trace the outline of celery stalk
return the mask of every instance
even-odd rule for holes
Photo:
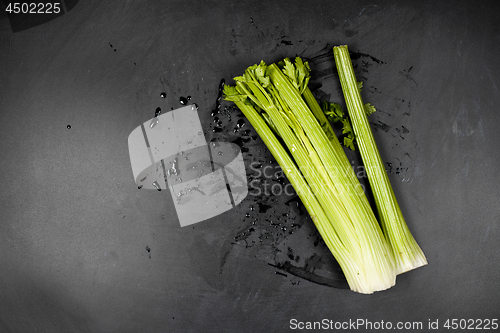
[[[363,252],[362,258],[366,263],[365,268],[369,267],[373,270],[369,275],[378,276],[388,274],[385,278],[390,279],[394,265],[392,254],[366,197],[358,180],[355,176],[344,151],[338,146],[332,145],[330,141],[297,89],[293,89],[293,85],[275,64],[270,64],[268,68],[269,76],[278,90],[289,104],[291,109],[304,129],[329,176],[336,194],[342,202],[349,215],[358,235],[358,240]]]
[[[331,222],[299,170],[286,151],[264,120],[251,105],[246,104],[242,101],[234,101],[237,106],[249,121],[270,151],[283,170],[311,217],[313,222],[317,228],[326,244],[337,260],[343,271],[346,272],[348,283],[358,290],[363,290],[363,284],[360,280],[358,273],[360,269],[344,246],[335,232],[329,227]]]
[[[391,185],[369,124],[355,76],[351,60],[347,46],[333,47],[333,51],[341,85],[357,143],[374,197],[382,227],[396,258],[398,274],[426,265],[427,261],[423,252],[412,235],[405,221]]]
[[[242,76],[235,78],[236,86],[224,86],[225,99],[233,101],[248,119],[282,168],[308,210],[317,228],[334,256],[343,270],[351,289],[361,293],[370,293],[394,286],[396,273],[394,258],[364,194],[356,177],[345,171],[353,172],[341,147],[334,148],[312,112],[302,98],[300,93],[306,90],[307,77],[308,72],[300,67],[301,63],[296,60],[296,73],[291,63],[285,59],[287,73],[297,74],[301,80],[295,81],[284,75],[281,68],[274,64],[268,66],[262,62],[258,65],[250,66]],[[273,131],[282,138],[287,148],[286,150],[274,135]],[[349,164],[349,169],[343,168]]]

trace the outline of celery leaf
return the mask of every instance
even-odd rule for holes
[[[372,105],[369,103],[367,103],[363,105],[364,109],[364,110],[367,116],[369,116],[375,112],[376,112],[376,108]]]

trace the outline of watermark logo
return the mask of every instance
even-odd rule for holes
[[[308,187],[314,194],[325,194],[330,195],[335,192],[338,195],[343,195],[342,191],[348,191],[347,194],[352,195],[366,195],[366,186],[361,181],[367,177],[367,173],[366,168],[362,165],[354,166],[354,160],[350,166],[343,168],[331,167],[325,168],[326,173],[322,174],[313,166],[309,170],[306,166],[296,170],[303,176],[310,181]],[[250,169],[249,194],[253,196],[279,196],[283,195],[290,196],[295,196],[299,193],[290,183],[286,181],[286,172],[278,165],[263,165],[258,162],[251,162]],[[351,187],[341,185],[337,183],[341,177],[352,178],[356,178],[361,182],[353,181]],[[322,177],[327,174],[336,175],[334,178],[327,177]]]
[[[227,142],[206,142],[196,108],[192,104],[155,117],[133,130],[128,139],[129,152],[134,179],[139,188],[161,191],[166,190],[170,191],[181,227],[190,225],[221,214],[239,204],[248,195],[248,186],[244,162],[241,150],[238,145]]]

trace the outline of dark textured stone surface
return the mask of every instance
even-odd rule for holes
[[[288,1],[286,5],[277,1],[85,1],[79,1],[70,11],[46,23],[14,33],[3,10],[0,19],[0,163],[2,191],[0,198],[0,332],[286,332],[292,318],[302,321],[365,319],[374,322],[422,321],[425,332],[429,320],[444,323],[447,318],[493,318],[500,313],[498,250],[500,207],[499,143],[500,9],[495,1],[371,1]],[[379,109],[370,119],[399,202],[412,232],[428,257],[430,265],[399,276],[395,288],[368,296],[332,287],[341,275],[310,221],[290,195],[251,195],[232,211],[190,227],[180,228],[169,192],[138,190],[132,177],[126,138],[135,127],[153,117],[157,106],[166,111],[180,106],[179,98],[190,96],[189,102],[197,104],[207,140],[235,141],[247,148],[244,154],[248,174],[259,178],[256,170],[274,171],[274,164],[249,124],[236,131],[240,114],[224,101],[216,123],[223,130],[214,132],[214,110],[221,78],[229,83],[248,66],[261,60],[272,62],[297,55],[309,59],[314,72],[311,85],[319,97],[342,102],[330,47],[346,43],[354,53],[357,77],[364,81],[363,98]],[[261,180],[283,185],[283,179],[261,175]]]

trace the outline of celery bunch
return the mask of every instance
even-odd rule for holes
[[[233,101],[250,122],[279,164],[304,204],[322,237],[341,267],[352,290],[361,293],[371,293],[389,288],[395,284],[397,268],[392,249],[378,223],[362,188],[347,158],[322,109],[307,86],[310,69],[300,58],[296,58],[294,63],[288,59],[276,64],[267,65],[263,62],[249,67],[242,76],[234,78],[236,86],[224,86],[224,96],[226,100]],[[278,137],[285,143],[286,148],[279,142]]]
[[[374,197],[381,224],[392,250],[397,263],[398,274],[414,269],[427,264],[426,257],[410,232],[398,204],[376,144],[366,114],[367,105],[363,104],[358,84],[356,80],[351,60],[347,46],[338,46],[333,49],[337,69],[356,140]]]

